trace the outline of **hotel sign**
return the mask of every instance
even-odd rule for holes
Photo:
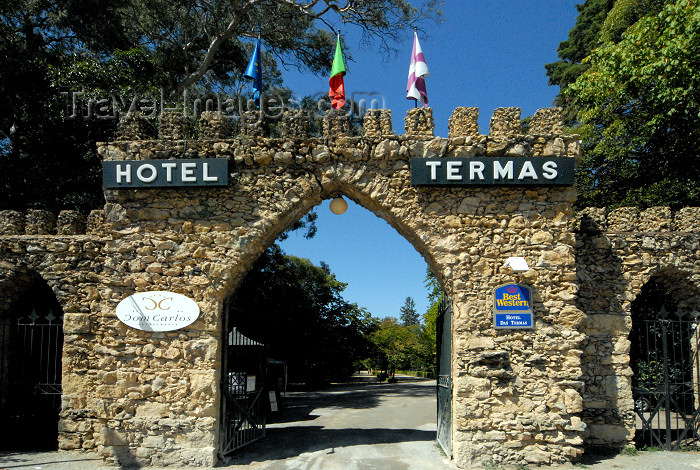
[[[142,188],[228,186],[228,159],[218,158],[205,158],[203,159],[173,159],[118,161],[103,161],[103,187],[107,189]]]
[[[533,328],[533,317],[530,287],[517,284],[505,284],[494,289],[493,309],[494,321],[494,328],[501,329],[528,329]]]
[[[199,316],[200,310],[195,301],[181,294],[164,291],[151,291],[147,292],[136,293],[125,298],[117,305],[116,314],[120,321],[133,328],[151,332],[174,331],[185,327],[193,323]]]
[[[574,185],[574,158],[564,157],[517,157],[513,158],[499,157],[475,157],[471,158],[411,158],[411,185],[416,186],[565,186]]]

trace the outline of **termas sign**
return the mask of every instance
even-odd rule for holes
[[[533,317],[531,299],[531,292],[528,286],[516,284],[505,284],[494,289],[493,309],[494,317],[494,328],[507,329],[520,329],[533,328]]]
[[[107,189],[134,188],[224,186],[228,186],[228,159],[208,158],[210,159],[174,159],[127,161],[103,161],[103,187]]]
[[[475,157],[471,158],[435,158],[431,159],[417,158],[411,158],[411,185],[418,186],[508,186],[539,185],[565,186],[574,184],[574,158],[562,157],[518,157],[514,158],[494,157]]]

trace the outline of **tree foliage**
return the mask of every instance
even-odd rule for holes
[[[404,305],[400,309],[400,319],[403,326],[407,326],[416,325],[420,323],[420,319],[415,307],[415,301],[410,296],[405,299]]]
[[[113,119],[65,119],[70,113],[71,92],[80,92],[85,99],[106,94],[117,94],[132,98],[146,92],[160,94],[171,104],[186,90],[199,94],[214,92],[240,94],[244,83],[242,76],[252,49],[252,42],[259,34],[264,44],[263,69],[265,89],[282,86],[278,63],[315,73],[324,73],[330,68],[335,37],[334,25],[349,24],[361,27],[366,42],[377,41],[381,49],[390,50],[400,32],[414,23],[435,14],[437,2],[430,0],[418,8],[406,0],[339,1],[331,0],[232,0],[210,1],[174,0],[15,0],[0,3],[0,92],[5,100],[0,110],[0,207],[7,209],[45,208],[89,210],[103,205],[99,162],[95,154],[95,142],[113,139],[116,123]],[[129,106],[115,105],[113,111],[125,111]]]
[[[700,133],[700,10],[696,0],[679,0],[667,3],[659,14],[643,17],[624,32],[619,42],[610,41],[597,48],[586,61],[589,68],[564,93],[579,111],[579,118],[584,125],[580,128],[585,145],[583,158],[578,168],[579,206],[605,206],[636,205],[642,208],[655,205],[679,206],[700,204],[700,149],[697,145]]]
[[[268,345],[271,357],[288,363],[290,381],[318,384],[330,379],[344,378],[354,370],[356,362],[372,355],[374,348],[368,337],[376,328],[376,323],[366,311],[355,304],[346,302],[341,295],[347,284],[338,281],[327,266],[317,267],[308,260],[284,254],[278,245],[272,245],[257,261],[240,286],[228,312],[230,325],[236,327],[242,334]]]

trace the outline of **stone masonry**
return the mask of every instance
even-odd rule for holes
[[[476,108],[458,108],[450,121],[449,139],[433,136],[432,109],[410,109],[404,135],[393,134],[389,111],[367,113],[365,136],[352,136],[347,116],[333,114],[324,124],[325,136],[313,139],[292,114],[285,118],[283,138],[263,138],[264,129],[246,121],[242,136],[225,138],[230,129],[215,113],[205,114],[199,140],[181,140],[189,124],[177,119],[160,121],[160,136],[136,115],[125,120],[115,141],[98,145],[102,160],[217,158],[229,160],[230,185],[224,188],[105,190],[106,205],[85,218],[65,210],[56,217],[49,213],[0,211],[0,316],[35,273],[50,284],[64,310],[63,391],[59,448],[96,450],[107,459],[127,465],[214,465],[219,444],[222,331],[224,306],[256,259],[287,228],[323,200],[341,193],[387,221],[421,253],[453,301],[453,456],[459,468],[498,464],[543,464],[569,461],[581,455],[586,445],[622,446],[628,444],[634,431],[629,366],[629,305],[651,275],[669,271],[700,286],[698,207],[674,212],[657,207],[640,214],[633,207],[608,213],[603,209],[573,213],[574,187],[482,188],[418,188],[410,185],[409,158],[525,156],[579,157],[578,136],[561,135],[560,110],[538,111],[529,124],[538,134],[521,135],[518,108],[501,108],[493,115],[490,135],[479,135]],[[202,311],[197,322],[174,332],[151,333],[129,328],[114,316],[117,303],[137,291],[168,290],[194,298]],[[496,285],[519,280],[503,264],[508,256],[524,256],[532,268],[519,281],[532,287],[536,325],[533,330],[494,330],[490,296]]]

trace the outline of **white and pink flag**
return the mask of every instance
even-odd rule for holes
[[[414,99],[420,102],[423,107],[428,107],[428,100],[425,82],[424,78],[429,76],[429,71],[420,45],[418,39],[416,30],[414,32],[414,40],[410,66],[409,70],[407,86],[407,99]]]

